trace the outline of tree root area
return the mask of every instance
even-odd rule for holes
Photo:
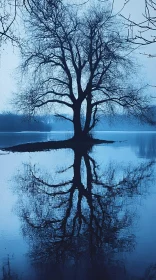
[[[27,143],[9,147],[4,148],[0,149],[3,151],[18,152],[33,152],[50,150],[57,149],[63,149],[67,148],[76,149],[76,148],[81,149],[86,148],[90,148],[94,145],[103,144],[110,144],[115,142],[116,141],[111,141],[96,139],[80,140],[76,140],[72,138],[71,139],[59,141],[51,141],[43,142]]]

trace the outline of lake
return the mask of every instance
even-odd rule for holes
[[[1,190],[0,207],[0,279],[45,280],[53,279],[72,280],[80,279],[85,280],[99,280],[156,279],[156,190],[155,186],[156,132],[94,132],[96,138],[117,141],[113,144],[96,145],[90,150],[80,147],[73,149],[65,149],[28,153],[11,153],[0,151],[0,186]],[[67,139],[72,136],[71,132],[28,133],[0,133],[0,148],[16,145],[21,143]]]

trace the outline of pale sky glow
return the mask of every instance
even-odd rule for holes
[[[17,68],[19,64],[19,60],[16,49],[13,50],[13,47],[9,45],[4,45],[1,49],[0,60],[0,113],[4,111],[12,111],[13,109],[9,103],[12,96],[12,92],[19,90],[17,86],[18,80],[16,81],[17,77],[15,73]],[[156,43],[151,46],[140,48],[135,51],[135,56],[139,64],[142,65],[140,69],[138,67],[138,72],[140,71],[141,74],[139,74],[143,82],[155,86],[156,84],[155,71],[156,73],[156,57],[150,58],[145,55],[139,53],[144,53],[146,54],[151,53],[156,55]],[[123,15],[128,16],[131,14],[131,18],[137,21],[142,19],[141,13],[144,11],[143,0],[130,0],[130,3],[128,3],[122,12]],[[114,7],[116,11],[119,11],[125,1],[123,0],[115,0],[115,5]],[[156,88],[149,88],[149,93],[156,97]],[[73,2],[81,3],[86,1],[81,0],[77,1],[73,0]]]
[[[3,111],[8,111],[12,110],[12,108],[10,104],[10,100],[12,96],[12,93],[16,91],[17,89],[17,82],[15,78],[15,71],[19,64],[19,60],[17,55],[16,50],[13,50],[12,46],[8,46],[10,45],[6,46],[1,50],[0,61],[0,113]]]

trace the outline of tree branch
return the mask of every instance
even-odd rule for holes
[[[34,107],[38,107],[38,108],[49,103],[57,103],[65,105],[71,108],[73,108],[73,105],[65,101],[57,99],[50,99],[46,101],[41,101],[40,99],[40,104],[34,104],[33,103]]]
[[[57,113],[57,114],[54,115],[57,116],[55,117],[62,118],[73,123],[73,120],[63,115]]]

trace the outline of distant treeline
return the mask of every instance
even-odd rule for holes
[[[4,114],[0,114],[0,131],[3,132],[9,132],[32,131],[72,131],[73,127],[72,123],[63,119],[59,119],[54,116],[55,115],[41,116],[36,116],[32,120],[28,119],[25,115],[18,115],[11,113],[2,113]],[[97,125],[94,130],[98,131],[122,131],[131,130],[129,131],[135,130],[139,131],[144,130],[156,130],[156,126],[152,126],[148,124],[142,123],[139,122],[135,117],[118,114],[112,116],[108,115],[99,117],[100,121]],[[63,116],[71,118],[71,116],[67,115]]]
[[[3,113],[1,114],[0,115],[0,131],[3,132],[11,132],[30,131],[49,131],[51,130],[51,126],[52,125],[48,124],[47,119],[45,116],[37,116],[33,119],[29,120],[25,115],[19,115],[11,113]]]
[[[117,114],[113,116],[108,116],[102,117],[100,122],[97,125],[96,130],[102,131],[100,130],[111,131],[150,131],[154,131],[156,130],[156,126],[154,125],[148,124],[144,122],[139,121],[138,119],[133,116],[129,116],[120,114]]]
[[[156,126],[145,123],[141,123],[139,120],[132,116],[128,116],[123,114],[117,114],[113,115],[106,115],[100,116],[99,121],[94,129],[96,131],[141,131],[145,130],[150,131],[154,131],[156,130]],[[63,119],[58,119],[57,121],[57,118],[53,116],[49,117],[49,118],[52,125],[52,130],[57,131],[72,131],[73,129],[72,123]],[[66,115],[64,115],[65,117],[70,118],[70,116]]]

